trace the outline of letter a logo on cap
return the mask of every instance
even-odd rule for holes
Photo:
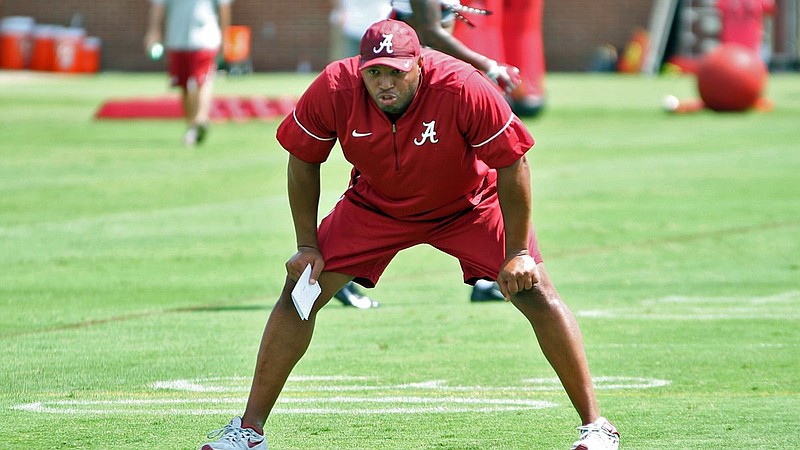
[[[409,71],[419,60],[421,50],[418,38],[413,28],[403,22],[390,19],[386,19],[375,23],[368,28],[362,37],[359,48],[360,56],[359,70],[378,65],[384,65],[405,72]]]
[[[394,53],[392,41],[393,37],[393,34],[382,34],[383,38],[378,47],[373,47],[373,52],[376,54],[380,53],[384,49],[386,49],[386,53],[390,54]]]

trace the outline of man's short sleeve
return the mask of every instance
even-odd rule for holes
[[[511,110],[508,104],[495,86],[476,71],[465,80],[462,97],[464,102],[461,106],[459,115],[460,127],[464,132],[468,143],[475,151],[478,157],[489,166],[495,168],[505,167],[514,163],[528,151],[534,144],[534,139],[519,119]]]
[[[289,153],[302,160],[309,163],[320,163],[326,160],[337,139],[335,128],[335,118],[328,81],[327,72],[323,71],[312,83],[299,100],[291,114],[282,121],[277,130],[277,140]]]

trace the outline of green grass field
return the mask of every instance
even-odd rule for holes
[[[283,264],[295,248],[285,192],[285,153],[274,140],[277,121],[215,124],[204,147],[188,151],[180,145],[181,121],[95,121],[94,112],[108,98],[168,94],[165,74],[109,74],[67,77],[0,72],[0,447],[10,449],[192,449],[243,409],[260,335],[284,279]],[[800,402],[800,75],[773,74],[767,94],[777,105],[771,113],[666,115],[659,107],[662,95],[695,96],[691,78],[550,74],[548,78],[549,107],[542,117],[527,122],[538,142],[532,153],[535,223],[549,272],[580,321],[603,412],[621,429],[623,449],[798,449],[797,419]],[[370,295],[383,305],[374,311],[347,309],[334,300],[321,313],[312,346],[293,374],[266,429],[272,449],[569,449],[579,420],[544,359],[523,316],[507,303],[471,304],[456,261],[421,246],[400,254]],[[218,95],[298,95],[312,78],[288,73],[218,80]],[[348,166],[338,154],[324,167],[323,210],[327,211],[347,184]]]

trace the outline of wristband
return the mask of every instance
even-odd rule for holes
[[[496,81],[501,74],[502,70],[501,66],[494,60],[489,59],[489,68],[484,72],[491,80]]]

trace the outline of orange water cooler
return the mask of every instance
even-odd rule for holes
[[[20,16],[10,16],[0,20],[0,68],[5,69],[13,69],[17,70],[26,69],[29,63],[31,50],[31,36],[35,22],[33,18]]]
[[[76,73],[80,71],[80,62],[82,54],[82,48],[85,35],[85,30],[81,28],[61,28],[56,32],[55,39],[55,58],[53,71],[57,72],[72,73]]]
[[[223,37],[223,56],[225,61],[231,63],[238,63],[243,61],[250,57],[251,28],[247,26],[232,25],[227,28]]]
[[[56,53],[55,37],[60,27],[55,25],[37,25],[34,29],[32,35],[32,53],[29,67],[31,70],[44,71],[52,71],[54,68]]]
[[[91,36],[85,38],[82,43],[80,53],[78,71],[84,73],[95,73],[99,71],[100,65],[101,41],[99,37]]]

